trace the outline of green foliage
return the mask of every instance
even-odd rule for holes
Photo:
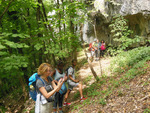
[[[76,99],[80,97],[80,95],[79,90],[76,94],[75,92],[74,99]]]
[[[131,37],[133,33],[133,32],[131,29],[130,31],[127,24],[127,20],[125,19],[124,18],[124,17],[120,15],[115,15],[113,19],[114,19],[112,22],[109,26],[111,28],[111,32],[114,38],[114,41],[118,42],[118,47],[116,48],[120,51],[116,51],[119,52],[123,50],[126,50],[127,48],[133,46],[131,45],[139,43],[141,38],[139,36]],[[112,50],[111,48],[110,52],[113,53],[115,52],[111,52]]]
[[[0,109],[2,113],[5,113],[7,110],[5,107],[1,106],[0,105]]]
[[[87,84],[89,80],[90,81],[91,80],[93,76],[90,75],[83,80],[84,84]]]
[[[99,104],[104,105],[102,106],[106,105],[106,102],[104,98],[100,98],[102,99],[99,99]]]
[[[80,106],[81,108],[81,105],[77,105],[73,107],[73,110],[77,110]]]
[[[0,73],[1,77],[0,75],[1,86],[2,86],[0,89],[1,90],[3,91],[0,93],[0,99],[6,91],[7,92],[12,91],[9,89],[13,89],[12,90],[18,86],[19,86],[19,78],[24,75],[22,71],[22,68],[26,68],[28,65],[28,57],[24,55],[20,52],[18,50],[24,51],[25,50],[30,47],[27,44],[20,42],[23,39],[29,36],[22,33],[23,34],[16,34],[4,32],[0,35],[0,50],[1,48],[0,55],[1,58],[0,67],[1,68]],[[18,40],[13,40],[15,39],[20,39]]]
[[[120,73],[124,72],[123,76],[119,77],[119,79],[114,79],[110,77],[110,79],[107,77],[102,77],[102,79],[100,79],[100,81],[94,83],[89,86],[83,90],[83,94],[88,96],[88,99],[90,99],[86,102],[84,103],[89,104],[94,104],[89,101],[89,100],[92,100],[92,98],[100,98],[93,102],[103,105],[103,106],[107,104],[106,101],[107,98],[115,91],[117,91],[117,95],[119,96],[123,96],[124,95],[122,91],[121,90],[117,90],[120,85],[121,85],[129,89],[131,87],[125,84],[137,76],[141,75],[145,73],[145,69],[147,69],[148,68],[146,64],[145,63],[150,60],[150,47],[140,47],[129,51],[123,52],[122,52],[113,58],[111,66],[112,71],[114,72],[114,71],[118,73],[118,72]],[[143,85],[143,86],[148,85],[148,82],[144,82]],[[107,87],[103,89],[103,86],[105,86]],[[87,81],[89,78],[90,77],[87,77]],[[120,71],[120,70],[124,70],[125,71]],[[79,91],[78,94],[77,92],[78,96],[79,96]],[[117,71],[115,71],[116,69]]]
[[[77,27],[84,22],[85,18],[86,9],[84,3],[75,0],[74,2],[66,1],[60,3],[56,3],[53,1],[41,1],[44,3],[42,4],[37,1],[33,0],[14,0],[1,20],[0,26],[0,55],[1,59],[0,66],[1,70],[0,71],[0,85],[3,87],[0,87],[1,92],[0,93],[0,98],[21,86],[20,85],[20,78],[23,78],[23,80],[26,80],[26,85],[29,77],[35,72],[36,72],[39,65],[44,62],[47,62],[53,65],[57,59],[67,57],[71,55],[74,51],[80,47],[79,34],[80,30],[75,28],[75,26]],[[2,14],[4,10],[8,5],[9,1],[1,1],[0,13]]]
[[[143,113],[150,113],[150,109],[148,108],[146,108]]]
[[[114,72],[122,72],[134,66],[135,69],[137,69],[141,67],[146,61],[150,60],[150,47],[138,47],[140,48],[136,48],[130,51],[123,52],[118,55],[115,57],[114,57],[112,62],[111,65],[112,68],[110,69]]]

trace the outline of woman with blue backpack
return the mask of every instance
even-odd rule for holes
[[[53,106],[54,113],[57,113],[57,104],[59,107],[59,113],[63,113],[62,109],[63,103],[63,99],[65,94],[67,90],[67,88],[65,84],[66,83],[63,83],[62,88],[61,87],[60,91],[55,94],[55,98]],[[53,76],[56,83],[56,85],[61,78],[65,81],[67,80],[67,77],[63,69],[64,65],[65,64],[61,61],[58,61],[57,66],[57,68],[53,71],[55,72],[52,72],[51,76]],[[64,89],[61,89],[63,88],[64,86]]]
[[[35,113],[52,113],[54,98],[55,93],[59,91],[60,90],[63,83],[63,79],[61,79],[57,82],[57,86],[54,81],[50,76],[50,75],[52,72],[52,66],[51,68],[50,64],[46,63],[43,63],[39,66],[38,71],[38,75],[40,75],[38,79],[36,81],[36,89],[37,93],[36,102],[35,109]]]

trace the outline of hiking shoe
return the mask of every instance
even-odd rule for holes
[[[84,97],[80,99],[80,102],[82,102],[88,98],[86,97],[85,99]]]
[[[71,103],[64,103],[63,106],[67,106],[71,105]]]

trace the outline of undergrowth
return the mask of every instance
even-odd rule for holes
[[[88,98],[89,99],[85,101],[84,104],[76,105],[74,105],[73,110],[75,110],[84,106],[85,105],[92,104],[97,103],[95,104],[100,104],[103,106],[107,104],[107,99],[113,92],[116,89],[121,85],[123,85],[125,86],[127,82],[129,82],[134,78],[143,74],[146,73],[146,68],[148,68],[148,65],[146,65],[146,62],[150,60],[150,47],[140,47],[129,51],[123,52],[113,58],[110,68],[110,70],[117,76],[109,77],[102,77],[101,76],[100,81],[94,83],[83,90],[83,94],[87,96]],[[78,91],[74,96],[74,99],[81,96],[79,96],[79,92]],[[120,91],[118,91],[118,96],[122,96],[124,94]],[[119,79],[114,79],[120,75],[123,75],[117,78]],[[103,88],[104,85],[107,88]],[[145,85],[147,84],[146,82]],[[96,102],[95,100],[96,97]],[[126,87],[128,87],[127,85]],[[145,111],[147,111],[146,109]]]

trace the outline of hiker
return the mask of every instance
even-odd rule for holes
[[[55,84],[53,80],[49,75],[50,75],[52,71],[52,66],[51,68],[50,64],[46,63],[43,63],[39,66],[38,71],[38,75],[40,75],[40,79],[37,79],[36,84],[37,96],[35,108],[35,113],[52,113],[52,109],[54,98],[54,94],[58,91],[59,91],[63,83],[63,79],[60,79],[57,84],[57,85]]]
[[[66,73],[65,75],[63,68],[64,67],[64,63],[62,61],[58,61],[57,66],[57,68],[52,72],[51,76],[53,76],[56,83],[57,83],[58,80],[62,78],[64,78],[64,81],[68,80],[67,79]],[[61,94],[62,93],[58,92],[55,94],[55,101],[54,99],[53,109],[54,113],[57,113],[57,105],[59,105],[59,113],[63,113],[62,109],[63,101],[63,100],[65,93]],[[67,92],[67,87],[66,90]]]
[[[101,43],[100,56],[101,57],[105,56],[104,55],[104,54],[106,47],[104,40],[102,40]]]
[[[93,42],[89,43],[89,47],[88,50],[91,51],[92,49],[92,43]]]
[[[89,48],[88,49],[91,53],[91,57],[93,57],[95,52],[95,50],[92,45],[93,45],[93,43],[92,41],[89,45]]]
[[[101,41],[100,43],[98,39],[97,41],[98,45],[98,57],[100,58],[101,46]]]
[[[94,39],[93,46],[93,47],[95,51],[95,61],[98,61],[99,59],[98,53],[99,51],[99,40],[98,39]]]
[[[75,68],[77,61],[76,60],[72,60],[72,66],[70,66],[67,70],[68,81],[67,79],[68,87],[68,89],[66,95],[65,94],[64,106],[71,105],[71,103],[67,103],[67,100],[68,96],[73,89],[75,87],[79,87],[80,96],[81,96],[80,100],[81,102],[87,98],[85,98],[83,97],[82,88],[82,84],[78,82],[80,81],[76,79],[75,78]]]

